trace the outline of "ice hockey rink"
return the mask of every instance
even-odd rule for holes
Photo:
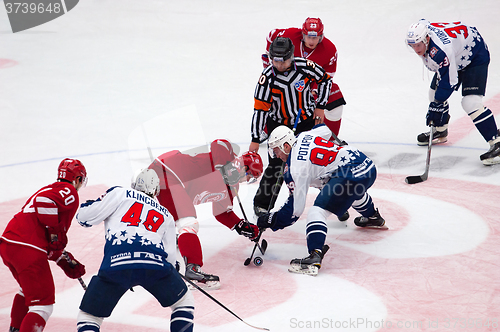
[[[450,132],[448,144],[433,147],[429,179],[421,184],[405,185],[405,176],[423,174],[427,149],[416,145],[416,136],[426,129],[427,92],[432,76],[404,42],[406,28],[423,17],[433,22],[461,21],[478,28],[490,48],[491,60],[485,104],[493,110],[500,125],[500,41],[498,17],[500,10],[499,0],[369,1],[232,1],[86,0],[58,19],[26,31],[13,34],[2,3],[0,15],[0,232],[33,192],[55,180],[58,162],[66,157],[78,158],[87,166],[89,185],[80,191],[80,200],[95,199],[111,186],[128,186],[134,169],[149,164],[148,146],[154,156],[173,149],[188,150],[219,138],[229,139],[246,151],[249,145],[254,89],[262,69],[261,57],[270,29],[300,26],[307,17],[320,17],[325,25],[325,35],[338,46],[338,70],[335,78],[346,99],[340,137],[369,155],[376,163],[379,175],[370,192],[388,227],[388,231],[357,229],[354,225],[355,210],[346,224],[330,218],[327,241],[330,247],[317,278],[286,272],[290,259],[306,256],[305,215],[293,226],[278,232],[265,231],[264,238],[270,243],[261,267],[242,265],[252,250],[252,243],[216,222],[208,204],[197,206],[205,263],[203,270],[221,277],[222,288],[210,293],[249,324],[278,331],[500,331],[500,165],[484,167],[478,157],[489,148],[462,109],[460,92],[450,97]],[[170,313],[139,287],[127,293],[102,327],[102,331],[168,331]],[[56,286],[56,304],[45,331],[76,331],[76,317],[83,290],[77,280],[68,279],[58,267],[52,264]],[[99,270],[104,244],[103,225],[84,230],[75,222],[70,230],[68,250],[86,266],[85,283]],[[199,292],[195,292],[195,331],[254,331]],[[19,288],[7,268],[0,263],[0,330],[8,331],[11,301]],[[240,195],[247,216],[252,217],[252,199],[258,185],[241,185]],[[317,191],[310,189],[308,206],[312,205]],[[287,193],[283,188],[277,206],[285,201]],[[265,143],[259,152],[267,161]]]

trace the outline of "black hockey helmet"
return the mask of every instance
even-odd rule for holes
[[[272,60],[281,61],[285,61],[291,58],[293,59],[294,50],[294,46],[290,38],[278,37],[271,43],[269,50],[269,56]]]

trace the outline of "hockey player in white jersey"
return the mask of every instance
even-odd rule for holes
[[[192,294],[175,268],[176,264],[176,230],[174,221],[168,210],[159,204],[155,198],[160,190],[159,179],[156,173],[149,168],[140,172],[137,176],[132,189],[113,187],[98,199],[81,204],[77,219],[81,226],[91,227],[104,221],[106,243],[104,249],[104,257],[97,275],[93,277],[81,302],[77,326],[78,332],[89,331],[99,331],[104,318],[109,317],[122,295],[133,286],[141,286],[154,296],[163,307],[172,308],[170,331],[193,331],[194,301]]]
[[[283,175],[286,183],[290,191],[290,195],[284,205],[278,211],[266,214],[258,218],[258,228],[270,228],[274,231],[290,226],[297,221],[305,209],[307,194],[310,187],[315,187],[321,190],[307,216],[306,234],[309,256],[301,259],[293,259],[290,264],[289,272],[317,275],[322,259],[329,248],[325,243],[327,232],[326,220],[331,215],[342,216],[351,206],[362,215],[354,219],[354,223],[360,227],[378,228],[385,229],[385,221],[375,207],[367,191],[373,184],[376,178],[376,168],[372,160],[358,150],[348,145],[339,145],[329,140],[331,136],[331,132],[324,124],[320,124],[296,137],[292,130],[284,126],[277,127],[271,134],[269,138],[269,152],[286,162]]]
[[[426,125],[435,125],[432,144],[447,142],[448,124],[450,118],[448,100],[451,94],[462,86],[462,107],[469,116],[482,136],[490,144],[490,149],[479,157],[484,165],[500,164],[500,134],[495,119],[491,110],[483,105],[482,99],[485,94],[490,56],[486,43],[475,27],[467,26],[461,22],[445,23],[431,23],[424,19],[410,26],[407,33],[406,42],[423,61],[424,65],[431,71],[435,72],[429,91],[430,102],[426,118]],[[429,139],[429,132],[418,135],[416,144],[427,146]]]

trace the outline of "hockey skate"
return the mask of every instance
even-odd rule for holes
[[[432,144],[439,144],[447,142],[448,130],[446,129],[443,131],[437,131],[434,127],[433,133],[433,137]],[[417,144],[420,146],[427,146],[429,142],[429,140],[430,132],[424,132],[426,133],[422,133],[417,136]]]
[[[218,276],[207,274],[201,271],[201,267],[199,265],[190,263],[186,265],[186,270],[185,277],[194,283],[201,288],[207,290],[215,290],[220,288],[220,280]],[[194,289],[193,285],[188,284],[188,288]]]
[[[343,222],[348,220],[350,216],[348,211],[346,211],[342,216],[338,216],[338,220],[342,222]]]
[[[385,221],[381,216],[378,210],[379,209],[376,209],[374,214],[370,217],[365,217],[361,216],[354,219],[354,224],[359,227],[367,228],[380,229],[386,230],[389,228],[385,225]]]
[[[313,276],[317,276],[318,273],[321,266],[322,259],[326,253],[329,249],[329,245],[324,245],[322,250],[317,249],[311,252],[310,255],[302,259],[298,258],[291,260],[289,269],[288,270],[289,272],[308,275]]]
[[[497,143],[492,144],[489,150],[485,153],[480,156],[480,160],[482,161],[484,165],[488,166],[500,163],[500,142],[495,142]]]

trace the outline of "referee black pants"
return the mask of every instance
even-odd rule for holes
[[[283,182],[283,178],[281,173],[285,162],[278,158],[272,158],[268,153],[269,162],[267,168],[265,169],[260,182],[259,187],[254,198],[254,206],[257,207],[262,208],[269,211],[273,208],[280,189]],[[312,129],[315,124],[314,117],[310,117],[298,123],[296,130],[296,135],[302,132]],[[269,136],[273,130],[281,124],[269,118],[268,117],[267,126]],[[289,128],[293,129],[293,126],[288,126]]]

